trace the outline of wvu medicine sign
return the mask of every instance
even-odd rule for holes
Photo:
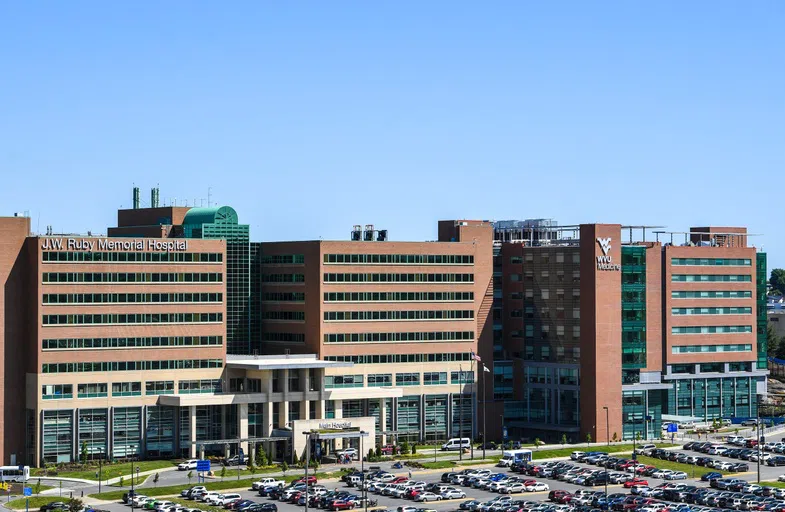
[[[614,263],[610,254],[611,247],[611,237],[606,238],[598,237],[597,241],[602,251],[603,255],[597,257],[597,270],[617,271],[621,270],[619,263]]]

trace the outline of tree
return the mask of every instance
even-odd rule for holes
[[[189,471],[187,475],[188,480],[190,485],[191,480],[193,476],[193,471]]]
[[[782,295],[785,295],[785,269],[774,268],[776,269],[772,269],[769,282],[773,289],[773,290]]]
[[[401,449],[402,454],[406,454],[410,453],[410,447],[408,441],[404,441],[402,444],[402,451]]]
[[[265,452],[263,444],[259,443],[257,449],[257,464],[261,467],[268,465],[268,461],[266,452]]]
[[[615,442],[619,441],[618,440],[618,436],[617,432],[614,432],[612,437],[612,441]]]
[[[777,336],[776,331],[770,322],[767,327],[767,355],[770,357],[777,357],[779,346],[782,340]]]
[[[591,433],[587,433],[586,437],[587,447],[589,446],[592,441],[592,438]]]
[[[413,455],[417,453],[417,447],[416,443],[413,443],[411,448],[411,452]]]
[[[539,438],[535,438],[535,445],[538,450],[540,445],[541,444],[541,440]]]
[[[124,480],[123,476],[120,476],[120,478],[118,484],[121,487],[125,486],[124,485]]]
[[[83,441],[81,445],[81,460],[83,465],[86,465],[88,460],[88,449],[87,442]]]
[[[220,472],[220,476],[223,481],[224,476],[225,478],[226,472],[226,467],[227,466],[223,465],[221,470]]]
[[[561,443],[562,445],[566,445],[567,443],[567,438],[566,434],[563,434],[561,438]]]
[[[33,492],[36,494],[40,494],[41,490],[41,480],[40,477],[34,487]]]
[[[84,506],[82,500],[75,498],[70,498],[67,502],[68,512],[81,512]]]
[[[153,481],[156,487],[159,480],[159,473],[155,473],[154,476]]]
[[[281,470],[285,477],[286,472],[289,468],[288,464],[287,464],[286,460],[283,460],[281,464]]]
[[[368,452],[367,460],[370,462],[374,462],[376,460],[375,451],[373,448],[370,448]]]

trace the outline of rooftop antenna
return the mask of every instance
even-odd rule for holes
[[[212,187],[208,187],[208,208],[212,206],[211,205],[212,201],[211,202],[212,194]]]

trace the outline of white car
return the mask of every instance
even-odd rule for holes
[[[132,505],[135,507],[140,507],[145,500],[148,500],[153,499],[145,495],[139,495],[134,496],[131,500],[130,499]]]
[[[725,471],[729,470],[730,468],[733,464],[729,462],[723,461],[714,464],[714,469],[717,469]]]
[[[515,481],[504,485],[499,492],[510,494],[515,493],[520,493],[525,490],[524,486],[522,482]]]
[[[447,489],[440,494],[445,499],[463,499],[467,497],[464,491],[457,489]]]
[[[535,482],[537,483],[526,485],[524,489],[528,492],[533,492],[548,491],[549,489],[549,485],[545,483],[541,482]]]
[[[653,479],[654,478],[663,479],[667,479],[668,475],[670,475],[674,471],[665,469],[666,470],[660,470],[655,472],[651,475]]]
[[[781,475],[776,479],[780,482],[785,482],[785,474]]]
[[[179,471],[194,470],[198,467],[197,466],[198,459],[190,459],[178,464],[177,468]]]
[[[242,499],[241,495],[237,493],[229,493],[220,495],[215,499],[211,501],[213,505],[219,506],[223,506],[228,503],[234,500]]]
[[[440,501],[442,500],[442,496],[431,492],[424,492],[419,494],[415,497],[415,501],[419,502]]]
[[[211,500],[218,497],[219,493],[215,491],[209,491],[199,497],[198,500],[206,503],[210,503]]]
[[[358,459],[358,450],[354,448],[348,448],[341,451],[337,452],[338,455],[346,456],[350,456],[353,459]]]
[[[174,502],[168,501],[163,500],[163,501],[156,502],[155,506],[155,510],[157,511],[161,511],[174,505],[176,504]]]
[[[762,489],[763,488],[759,485],[755,484],[748,484],[750,485],[745,485],[742,490],[745,493],[749,493],[753,494]]]

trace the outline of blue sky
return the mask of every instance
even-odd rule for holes
[[[114,223],[117,207],[128,207],[134,182],[148,201],[150,186],[160,185],[162,201],[206,199],[209,186],[216,201],[234,206],[256,240],[346,238],[353,223],[371,223],[389,229],[392,240],[434,239],[438,218],[496,219],[550,217],[563,223],[610,222],[665,225],[676,231],[699,225],[747,225],[770,256],[770,266],[785,266],[780,207],[785,147],[785,3],[777,1],[539,2],[372,2],[174,1],[164,2],[0,2],[0,214],[29,210],[39,230],[52,223],[56,231],[101,232]]]

